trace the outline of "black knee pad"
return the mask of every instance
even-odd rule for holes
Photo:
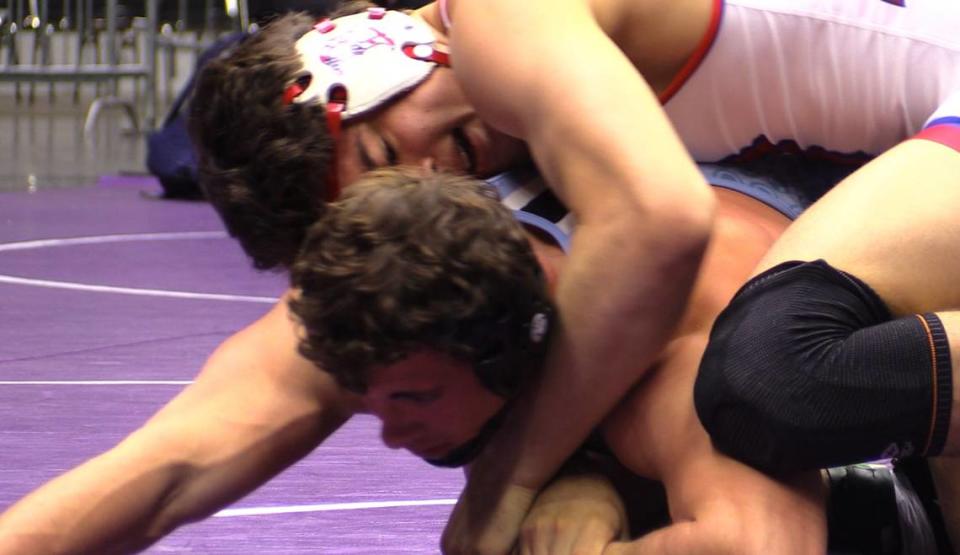
[[[719,450],[762,470],[775,473],[836,466],[887,457],[939,453],[945,440],[952,397],[949,346],[940,320],[933,314],[893,319],[881,299],[863,282],[820,261],[806,263],[788,262],[759,275],[742,288],[715,323],[693,392],[698,415]]]

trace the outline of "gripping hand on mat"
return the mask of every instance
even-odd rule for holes
[[[510,550],[533,495],[551,476],[651,363],[673,331],[684,308],[712,228],[714,197],[672,128],[650,86],[602,25],[617,20],[663,37],[671,25],[651,29],[643,15],[655,2],[588,2],[584,0],[452,0],[447,3],[452,23],[449,33],[454,73],[481,118],[501,131],[524,139],[548,184],[578,220],[568,260],[555,292],[561,322],[555,331],[542,379],[525,395],[531,402],[514,410],[503,429],[474,464],[467,485],[444,533],[443,548],[448,553],[503,554]],[[497,47],[490,49],[490,37],[496,37]],[[602,8],[603,22],[594,12]]]
[[[606,478],[595,474],[561,476],[539,495],[523,523],[517,545],[514,550],[515,555],[600,555],[610,543],[623,535],[627,530],[625,509],[619,495]]]
[[[447,555],[463,555],[467,554],[500,555],[509,551],[518,533],[518,526],[523,520],[536,496],[536,491],[518,486],[511,485],[505,486],[491,484],[489,490],[498,503],[493,508],[483,507],[482,514],[471,506],[465,503],[462,496],[458,502],[444,532],[441,542],[443,553]]]

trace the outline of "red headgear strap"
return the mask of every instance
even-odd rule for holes
[[[345,90],[341,88],[344,93],[332,93],[330,102],[326,104],[326,116],[329,130],[333,143],[333,153],[331,162],[329,166],[327,178],[327,187],[325,197],[326,202],[334,202],[340,195],[341,189],[338,177],[338,164],[340,145],[340,136],[342,121],[342,113],[346,106],[346,97]]]
[[[448,53],[426,44],[415,44],[409,43],[402,46],[402,50],[408,57],[419,60],[432,62],[445,67],[450,67],[450,58]]]
[[[284,105],[288,105],[292,104],[293,100],[299,96],[303,93],[305,89],[300,85],[297,82],[288,86],[284,91],[282,100]]]
[[[334,201],[339,197],[341,190],[337,174],[337,162],[339,158],[339,146],[343,115],[347,109],[347,101],[348,91],[343,84],[335,84],[328,91],[328,101],[325,107],[328,127],[333,143],[333,154],[327,177],[327,187],[324,199],[328,202]],[[402,52],[410,58],[449,67],[450,63],[449,54],[429,44],[408,43],[402,46]],[[285,106],[290,105],[310,87],[312,76],[308,74],[302,76],[284,89],[282,100]],[[318,32],[324,34],[331,32],[337,27],[336,22],[324,18],[313,27]],[[369,19],[378,20],[385,18],[386,11],[382,9],[369,9],[368,14]]]

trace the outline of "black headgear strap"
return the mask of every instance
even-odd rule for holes
[[[498,345],[502,350],[521,349],[520,353],[514,352],[508,357],[502,351],[495,357],[477,362],[475,370],[483,385],[508,401],[496,414],[489,419],[475,436],[438,459],[425,459],[429,464],[439,467],[451,468],[460,467],[470,463],[479,455],[502,425],[511,403],[525,378],[534,369],[510,367],[511,365],[540,366],[552,326],[553,308],[547,303],[536,303],[535,311],[529,320],[512,331],[523,337],[518,342],[522,347],[516,344],[508,346]]]
[[[457,468],[471,463],[482,451],[490,440],[500,428],[505,418],[509,404],[506,404],[501,410],[488,420],[477,434],[473,438],[453,449],[441,458],[433,459],[424,458],[427,463],[437,467],[448,468]]]

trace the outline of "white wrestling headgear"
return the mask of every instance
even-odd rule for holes
[[[381,8],[370,8],[365,12],[319,22],[295,43],[304,67],[293,82],[284,89],[283,104],[317,102],[325,104],[331,134],[336,142],[342,120],[362,114],[382,105],[397,95],[418,86],[438,65],[449,65],[448,53],[437,50],[436,37],[428,24],[405,13]],[[335,199],[339,192],[334,179],[327,200]]]

